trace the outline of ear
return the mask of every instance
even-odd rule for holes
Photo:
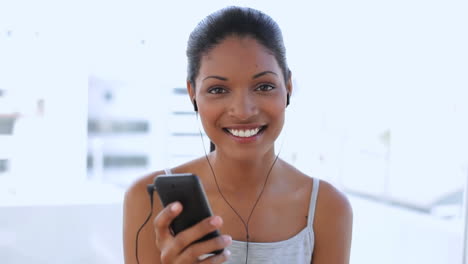
[[[187,91],[189,95],[190,101],[192,101],[192,103],[195,98],[195,87],[193,86],[192,85],[190,81],[188,79],[187,82]]]
[[[193,105],[195,113],[196,112],[198,112],[198,108],[197,103],[195,97],[195,87],[193,87],[190,81],[187,81],[187,90],[190,97],[190,99]]]
[[[286,85],[287,93],[288,93],[290,97],[291,96],[293,91],[292,80],[292,74],[290,70],[288,70],[288,76]]]
[[[292,93],[292,88],[293,90],[292,83],[291,72],[292,71],[288,70],[288,77],[286,85],[287,94],[286,107],[289,106],[290,102],[290,98]]]

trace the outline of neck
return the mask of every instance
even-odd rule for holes
[[[217,182],[222,189],[226,191],[251,190],[255,190],[264,184],[267,176],[272,173],[272,166],[276,159],[276,156],[273,149],[272,149],[260,157],[255,159],[247,159],[239,160],[233,159],[222,153],[216,151],[210,154],[208,158],[215,174]]]

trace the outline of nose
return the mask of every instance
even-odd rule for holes
[[[235,96],[230,104],[229,110],[229,114],[233,117],[239,120],[247,120],[252,117],[258,114],[258,107],[256,102],[252,95],[246,94],[240,94],[236,96]]]

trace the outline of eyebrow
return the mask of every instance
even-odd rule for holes
[[[208,76],[201,81],[205,81],[207,79],[212,78],[224,81],[226,81],[229,79],[224,77],[214,75],[212,76]]]
[[[274,72],[270,71],[266,71],[259,73],[252,76],[252,79],[255,79],[267,74],[272,74],[276,76],[278,76],[278,74]],[[215,75],[211,75],[213,76],[208,76],[202,80],[205,81],[207,79],[212,78],[224,81],[227,81],[228,79],[228,78]]]
[[[278,76],[278,74],[274,72],[270,71],[265,71],[254,75],[252,78],[253,79],[255,79],[264,75],[268,74],[272,74],[276,76]]]

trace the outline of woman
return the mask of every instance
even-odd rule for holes
[[[283,126],[286,108],[293,90],[290,71],[287,66],[284,46],[280,29],[272,19],[259,11],[247,8],[229,7],[214,13],[202,21],[190,35],[187,52],[188,60],[188,74],[187,87],[190,98],[207,134],[216,148],[208,155],[171,169],[172,173],[193,173],[199,176],[208,197],[214,216],[174,236],[169,229],[170,222],[183,210],[181,203],[174,203],[162,209],[159,199],[154,196],[153,224],[143,228],[138,239],[138,263],[295,263],[336,264],[349,263],[352,222],[352,211],[346,197],[326,182],[307,176],[275,155],[274,144]],[[135,182],[128,190],[124,204],[124,243],[125,263],[137,263],[135,238],[138,230],[147,217],[150,207],[146,186],[152,183],[155,177],[166,172],[158,171]],[[199,243],[191,243],[217,228],[223,236]],[[200,256],[225,247],[224,253],[203,259]]]

